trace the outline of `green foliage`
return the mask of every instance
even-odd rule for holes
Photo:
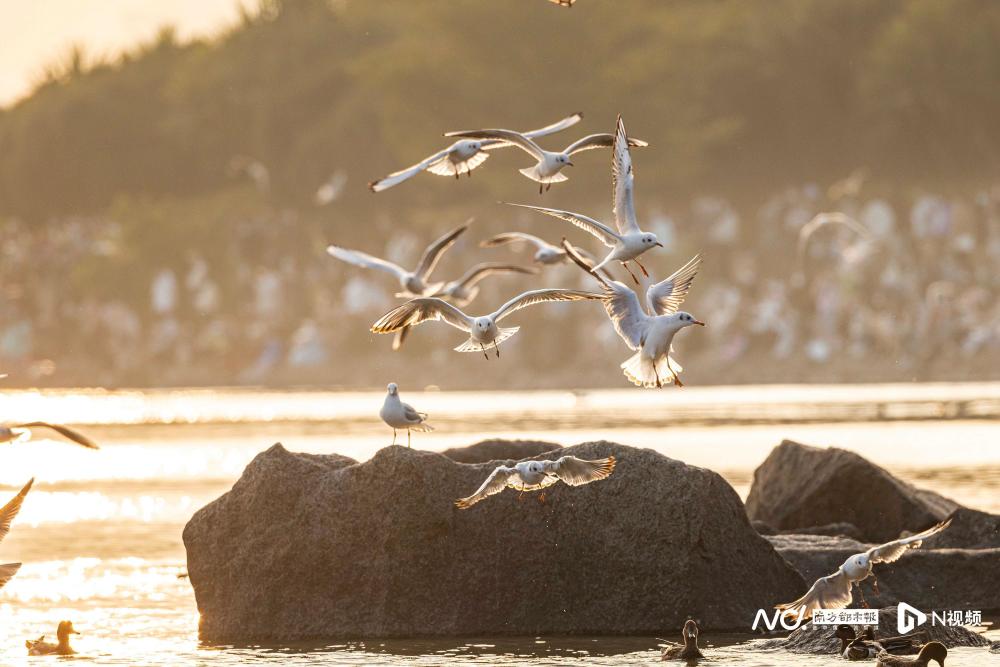
[[[272,177],[268,205],[305,208],[320,182],[336,169],[345,169],[351,181],[340,212],[355,217],[372,217],[372,200],[361,184],[443,147],[442,131],[476,126],[535,127],[578,109],[587,113],[580,131],[609,130],[617,113],[624,113],[632,133],[654,144],[637,159],[645,190],[670,196],[697,190],[768,191],[807,178],[827,183],[864,164],[882,180],[959,184],[995,177],[1000,146],[1000,39],[1000,5],[989,0],[749,0],[741,2],[694,0],[587,0],[568,12],[541,0],[391,2],[268,0],[214,41],[179,45],[171,32],[116,62],[90,65],[78,50],[52,69],[30,98],[0,113],[0,213],[40,220],[64,214],[101,212],[123,198],[204,198],[233,187],[232,160],[245,155],[266,165]],[[513,169],[526,164],[523,156],[510,151],[496,157],[456,196],[469,203],[529,190]],[[380,199],[390,216],[441,203],[444,182],[428,175],[429,188],[406,185]],[[606,207],[604,158],[587,155],[571,176],[596,206]],[[560,145],[579,133],[576,129],[549,141]]]

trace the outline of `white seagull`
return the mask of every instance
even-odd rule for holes
[[[567,484],[577,486],[604,479],[610,476],[615,466],[614,456],[603,459],[586,460],[571,456],[564,456],[554,461],[548,460],[522,461],[511,467],[501,465],[496,468],[474,494],[455,501],[455,505],[460,509],[467,509],[476,503],[507,488],[511,488],[522,492],[542,489],[552,485],[561,480]]]
[[[9,426],[0,424],[0,444],[27,440],[32,436],[30,429],[39,428],[46,428],[56,432],[75,443],[91,449],[99,449],[98,445],[90,439],[77,431],[61,425],[38,421]]]
[[[596,272],[612,261],[620,261],[638,285],[638,280],[627,265],[627,261],[635,261],[645,276],[650,275],[638,259],[641,254],[655,247],[662,247],[655,234],[641,230],[636,219],[634,203],[634,174],[629,149],[629,142],[622,119],[619,115],[615,134],[612,165],[613,187],[613,210],[617,231],[607,225],[587,216],[567,211],[521,204],[510,204],[541,212],[569,222],[593,235],[611,250],[607,256],[592,269]]]
[[[625,376],[638,386],[659,388],[672,381],[678,387],[683,386],[678,374],[684,369],[671,357],[673,337],[682,329],[694,325],[706,326],[688,312],[678,311],[702,262],[700,254],[696,256],[664,281],[650,285],[646,293],[647,302],[652,315],[645,313],[636,292],[623,283],[594,274],[605,290],[604,305],[605,309],[616,331],[629,348],[637,352],[621,365]],[[584,260],[567,248],[568,255],[585,270],[590,270]]]
[[[448,324],[469,334],[469,339],[454,349],[459,352],[473,352],[479,350],[489,359],[486,349],[491,346],[495,349],[496,357],[500,357],[499,344],[516,333],[520,327],[500,328],[497,323],[517,310],[539,303],[558,301],[601,300],[603,295],[584,291],[564,289],[540,289],[523,293],[509,300],[493,313],[476,317],[469,316],[453,305],[439,298],[429,297],[413,299],[387,313],[372,325],[371,332],[383,334],[394,332],[404,327],[414,326],[427,321],[442,320]]]
[[[483,163],[490,155],[487,151],[510,146],[509,142],[497,140],[483,141],[471,139],[461,139],[441,151],[430,156],[415,165],[393,173],[381,179],[369,183],[369,188],[374,192],[380,192],[400,183],[423,171],[427,171],[437,175],[459,177],[463,172],[471,178],[471,171]],[[540,137],[561,131],[574,125],[582,119],[582,113],[576,113],[545,127],[523,133],[527,137]]]
[[[397,429],[407,429],[407,446],[410,447],[410,432],[414,430],[422,432],[432,431],[433,427],[426,423],[428,415],[417,411],[410,405],[401,401],[398,392],[398,387],[396,383],[389,383],[387,387],[387,394],[379,414],[382,420],[393,429],[393,446],[396,441]]]
[[[538,273],[538,269],[499,263],[482,263],[474,265],[459,278],[445,284],[434,296],[447,299],[459,307],[464,307],[476,298],[479,292],[478,283],[489,276],[510,273],[529,274],[533,275]]]
[[[327,253],[335,258],[358,267],[379,269],[393,275],[399,283],[401,290],[394,295],[398,298],[409,298],[434,294],[445,286],[445,282],[428,283],[430,275],[443,255],[455,242],[460,235],[466,231],[472,221],[471,219],[464,224],[454,229],[438,239],[426,248],[415,271],[408,271],[394,263],[361,252],[333,245],[327,246]],[[408,333],[408,329],[401,329],[393,341],[393,349],[398,350],[402,345]]]
[[[876,240],[875,235],[861,223],[853,218],[841,212],[824,212],[816,215],[800,228],[797,242],[796,261],[796,270],[793,276],[793,284],[797,287],[802,287],[805,283],[806,251],[812,236],[820,229],[827,226],[840,226],[850,230],[867,242],[872,242]]]
[[[20,510],[23,502],[26,496],[33,484],[35,478],[32,478],[13,499],[6,504],[0,511],[0,542],[7,535],[14,519]],[[21,563],[9,563],[7,564],[0,564],[0,589],[15,575],[21,566]]]
[[[952,523],[950,518],[921,533],[873,547],[864,552],[852,555],[833,574],[817,579],[807,593],[797,600],[789,603],[777,605],[776,609],[785,612],[801,613],[802,621],[810,619],[816,610],[845,608],[851,603],[853,586],[856,583],[866,607],[860,583],[873,574],[873,565],[881,563],[891,563],[900,559],[908,549],[920,548],[922,541],[942,532]],[[877,578],[873,585],[873,589],[878,595]]]
[[[617,140],[615,135],[603,133],[589,135],[569,145],[562,152],[552,152],[544,150],[530,138],[518,132],[502,129],[485,129],[450,132],[444,136],[458,136],[471,139],[498,139],[520,147],[537,161],[534,166],[520,169],[521,173],[528,178],[539,183],[540,194],[554,183],[569,180],[561,171],[565,166],[574,166],[570,159],[573,154],[588,150],[614,146]],[[627,138],[627,145],[635,147],[645,147],[649,144],[642,140]]]

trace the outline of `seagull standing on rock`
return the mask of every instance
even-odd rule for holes
[[[569,179],[560,171],[567,166],[574,166],[570,159],[573,154],[594,149],[614,146],[616,139],[615,135],[603,133],[589,135],[569,145],[562,152],[553,152],[544,150],[530,138],[521,133],[504,129],[484,129],[449,132],[444,136],[457,136],[469,139],[500,140],[519,147],[530,155],[537,161],[534,166],[518,170],[526,177],[539,183],[539,194],[550,188],[552,183],[562,182]],[[636,147],[647,147],[648,143],[638,139],[627,139],[627,144]]]
[[[629,148],[631,141],[627,136],[622,118],[619,115],[613,147],[612,173],[613,181],[613,214],[618,231],[588,216],[567,211],[521,204],[511,204],[543,213],[569,222],[593,235],[611,250],[605,258],[593,268],[596,272],[612,261],[618,261],[624,266],[637,285],[639,281],[626,262],[634,261],[645,276],[650,275],[637,257],[655,247],[663,247],[654,233],[643,231],[638,224],[634,203],[634,173]]]
[[[409,179],[424,170],[440,176],[454,176],[457,180],[463,172],[471,178],[471,171],[482,164],[491,155],[486,151],[511,146],[509,142],[497,140],[487,140],[461,139],[442,150],[426,158],[417,164],[370,183],[369,188],[374,192],[380,192]],[[575,113],[557,122],[545,127],[523,133],[523,136],[531,138],[540,137],[561,131],[574,125],[582,119],[582,113]]]
[[[605,479],[613,472],[616,459],[612,456],[604,459],[586,460],[568,455],[555,460],[523,461],[512,467],[498,466],[473,495],[455,501],[455,505],[460,509],[467,509],[483,499],[501,492],[506,488],[511,488],[522,492],[542,489],[552,485],[560,480],[572,486],[578,486]]]
[[[682,329],[693,325],[706,326],[703,322],[686,312],[677,310],[686,296],[701,264],[701,256],[697,255],[664,281],[650,285],[646,294],[648,305],[654,315],[648,315],[643,309],[635,292],[625,284],[593,274],[605,290],[604,307],[617,333],[636,354],[621,364],[625,376],[637,386],[660,388],[671,381],[678,387],[683,386],[678,374],[684,369],[671,357],[673,337]],[[564,242],[568,255],[579,265],[590,273],[592,269]]]
[[[851,603],[853,596],[853,586],[857,583],[863,604],[867,607],[860,584],[869,577],[874,578],[873,589],[878,596],[877,580],[873,576],[873,565],[881,563],[891,563],[897,561],[910,549],[920,548],[922,541],[943,532],[952,523],[950,518],[921,533],[892,541],[851,556],[833,574],[817,579],[808,592],[796,601],[775,606],[778,610],[791,613],[801,613],[801,620],[805,621],[810,619],[816,610],[845,608]]]
[[[411,431],[427,432],[434,430],[426,421],[428,417],[427,413],[418,412],[410,405],[400,400],[397,383],[389,383],[387,387],[387,394],[379,414],[382,420],[393,429],[393,439],[392,446],[396,444],[397,429],[403,429],[407,430],[407,446],[410,447],[411,441]]]
[[[453,305],[439,298],[433,297],[413,299],[387,313],[372,325],[371,331],[380,334],[392,333],[406,327],[414,326],[424,322],[440,320],[469,334],[469,339],[454,349],[459,352],[472,352],[480,350],[489,359],[486,349],[491,346],[495,349],[496,357],[500,357],[499,344],[519,331],[519,327],[502,328],[497,325],[501,320],[516,311],[531,305],[547,302],[562,301],[601,300],[603,295],[591,292],[565,289],[540,289],[522,293],[505,303],[497,310],[490,314],[476,317],[469,316]]]

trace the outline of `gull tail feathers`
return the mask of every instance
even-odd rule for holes
[[[453,350],[460,352],[478,352],[485,348],[497,347],[502,342],[506,340],[518,332],[520,328],[518,325],[517,327],[499,328],[499,332],[494,345],[494,341],[484,344],[477,341],[471,338],[460,345]]]
[[[655,361],[645,358],[640,350],[620,365],[625,375],[634,385],[650,388],[667,385],[674,382],[674,373],[671,371],[667,356]]]
[[[555,183],[567,181],[568,177],[559,172],[549,176],[543,176],[539,173],[537,165],[532,167],[524,168],[519,170],[523,175],[532,180],[541,183]]]
[[[410,430],[420,432],[426,432],[435,431],[434,427],[429,424],[423,422],[419,424],[409,427]],[[422,418],[426,419],[426,414],[421,414]]]

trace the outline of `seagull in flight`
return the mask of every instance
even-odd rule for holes
[[[543,149],[529,137],[514,131],[503,129],[485,129],[450,132],[444,136],[456,136],[468,139],[491,140],[501,140],[520,148],[536,159],[536,165],[519,170],[524,176],[539,183],[539,194],[550,188],[552,183],[569,180],[561,171],[565,166],[573,166],[571,156],[582,151],[615,146],[617,136],[606,133],[589,135],[567,146],[562,152],[551,152]],[[625,139],[627,152],[627,146],[645,147],[649,144],[641,139]]]
[[[387,394],[379,414],[382,420],[393,429],[393,439],[392,446],[396,444],[397,429],[405,429],[407,433],[407,446],[410,447],[411,437],[410,432],[414,430],[424,432],[432,431],[433,427],[426,423],[428,415],[417,411],[410,405],[400,400],[397,383],[388,383],[387,388]]]
[[[30,439],[31,435],[31,429],[46,428],[56,432],[73,442],[90,449],[99,449],[98,445],[82,434],[65,426],[38,421],[9,426],[0,426],[0,444],[8,443]]]
[[[592,269],[597,272],[610,262],[617,261],[623,265],[638,285],[639,281],[626,262],[635,261],[645,276],[650,275],[637,257],[654,247],[662,247],[655,234],[641,230],[637,221],[634,204],[634,175],[629,148],[630,142],[622,119],[619,115],[614,138],[612,168],[613,190],[613,212],[617,230],[588,216],[567,211],[522,204],[510,204],[543,213],[569,222],[593,235],[612,251]]]
[[[501,492],[506,488],[511,488],[522,492],[543,489],[561,481],[572,486],[578,486],[605,479],[611,475],[615,466],[615,457],[595,460],[586,460],[567,455],[554,461],[546,460],[522,461],[511,467],[497,466],[476,492],[469,496],[455,501],[455,505],[460,509],[467,509],[481,500]]]
[[[414,326],[427,321],[440,320],[469,334],[469,339],[454,349],[459,352],[473,352],[479,350],[489,359],[486,349],[492,345],[499,359],[499,344],[519,331],[519,327],[500,328],[498,323],[516,311],[535,304],[558,301],[598,300],[604,298],[598,293],[565,289],[540,289],[525,292],[509,300],[493,313],[477,317],[469,316],[457,307],[439,298],[427,297],[413,299],[387,313],[372,325],[371,332],[383,334],[391,333],[405,327]]]
[[[850,556],[833,574],[817,579],[804,596],[792,602],[778,605],[774,608],[784,612],[801,613],[801,621],[809,620],[817,609],[845,609],[852,601],[854,584],[857,584],[864,606],[868,606],[864,599],[861,582],[873,575],[873,565],[883,563],[892,563],[898,560],[910,549],[919,548],[924,540],[934,536],[948,528],[951,523],[950,518],[921,533],[889,542]],[[878,595],[877,578],[873,585],[874,592]]]
[[[565,251],[561,246],[553,245],[534,235],[521,232],[505,232],[481,241],[480,247],[489,248],[498,247],[503,245],[527,243],[533,245],[535,249],[533,261],[546,266],[564,263],[570,261]],[[574,250],[583,257],[590,259],[588,253],[575,245]]]
[[[0,510],[0,542],[8,534],[12,523],[14,519],[20,510],[26,496],[33,484],[34,477],[21,489],[21,491]],[[21,563],[9,563],[7,564],[0,564],[0,589],[15,575],[21,566]]]
[[[697,255],[664,281],[650,285],[646,293],[647,302],[652,315],[645,313],[636,293],[625,284],[593,274],[604,289],[604,307],[616,331],[629,348],[637,352],[621,365],[625,376],[637,386],[660,388],[671,381],[678,387],[683,386],[678,374],[684,369],[671,357],[673,337],[682,329],[693,325],[706,326],[688,312],[678,310],[687,294],[701,264],[701,256]],[[584,260],[573,252],[566,243],[566,249],[571,259],[587,271],[592,272]]]
[[[412,166],[393,173],[381,179],[369,183],[369,188],[374,192],[380,192],[396,185],[424,171],[443,176],[454,176],[457,180],[463,172],[471,178],[471,171],[486,161],[490,155],[488,151],[509,146],[509,142],[497,140],[480,140],[463,138]],[[526,137],[535,138],[559,132],[578,123],[583,117],[583,113],[575,113],[548,126],[522,133]]]
[[[466,306],[475,299],[479,292],[478,283],[489,276],[514,273],[534,275],[538,273],[538,269],[499,263],[482,263],[474,265],[459,278],[445,284],[434,296],[446,299],[461,308]]]

